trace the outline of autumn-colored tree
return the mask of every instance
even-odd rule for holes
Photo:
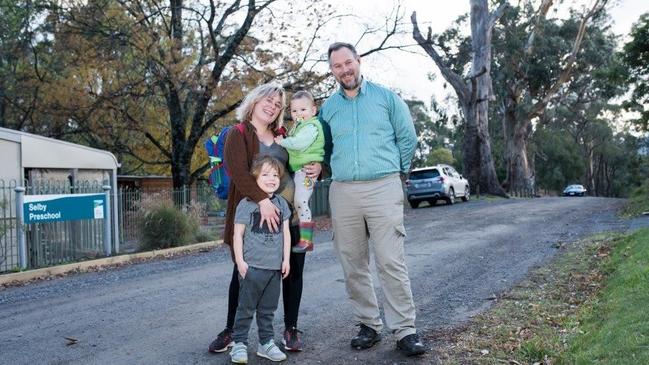
[[[245,94],[259,84],[271,81],[282,83],[287,90],[308,89],[320,98],[334,85],[325,72],[326,55],[320,37],[324,28],[344,15],[336,14],[332,6],[311,0],[297,4],[278,0],[248,1],[133,0],[71,0],[50,5],[42,19],[48,32],[35,43],[45,51],[20,59],[32,70],[19,87],[30,92],[36,91],[33,127],[16,124],[12,126],[37,133],[61,138],[112,151],[122,163],[122,173],[140,172],[172,174],[175,187],[189,185],[202,175],[209,166],[200,142],[220,127],[234,123],[233,113]],[[378,28],[368,29],[366,33],[384,32],[384,38],[362,53],[366,55],[388,47],[384,41],[394,35],[398,18]],[[34,66],[42,63],[47,60],[45,70]]]

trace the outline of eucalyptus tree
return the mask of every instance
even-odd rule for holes
[[[622,55],[628,67],[629,75],[629,80],[633,85],[633,91],[630,99],[626,104],[627,109],[631,111],[636,112],[639,116],[636,121],[639,127],[645,131],[649,131],[649,13],[645,13],[640,16],[638,21],[634,24],[630,33],[631,40],[624,45]]]
[[[504,160],[507,177],[503,185],[509,190],[528,189],[535,189],[535,173],[528,154],[528,140],[533,130],[534,122],[543,119],[543,115],[550,104],[555,101],[568,89],[580,62],[589,62],[583,58],[582,45],[587,36],[588,25],[596,29],[598,16],[605,14],[604,10],[607,0],[596,0],[580,15],[573,11],[568,19],[561,21],[547,19],[547,15],[553,5],[554,0],[543,0],[537,9],[531,1],[525,1],[519,6],[510,8],[507,15],[502,18],[502,30],[496,40],[502,44],[497,55],[499,67],[498,74],[500,81],[502,123],[505,143]],[[583,73],[591,71],[582,68]]]
[[[465,121],[463,148],[463,171],[473,189],[479,188],[481,193],[487,193],[503,196],[507,196],[497,178],[491,150],[491,138],[489,134],[488,121],[489,100],[493,100],[493,93],[491,75],[492,48],[491,44],[493,28],[507,6],[507,2],[502,2],[494,11],[490,12],[487,0],[470,0],[471,52],[470,70],[467,76],[458,70],[457,65],[455,71],[449,64],[449,60],[442,57],[434,47],[435,43],[430,27],[426,38],[422,35],[417,22],[416,13],[412,13],[411,20],[413,27],[413,38],[433,60],[445,79],[453,88],[457,96]],[[464,64],[458,69],[462,70],[469,64]],[[436,36],[438,41],[443,39]]]

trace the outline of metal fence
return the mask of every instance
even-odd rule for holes
[[[95,258],[104,255],[104,219],[86,219],[82,220],[28,224],[24,226],[27,250],[26,255],[28,269],[44,267]],[[20,267],[18,247],[18,238],[16,214],[16,181],[5,182],[0,180],[1,211],[2,221],[0,225],[0,272],[16,270]],[[84,181],[74,186],[68,181],[35,180],[28,184],[22,184],[25,188],[25,195],[68,194],[103,193],[102,184],[98,182],[92,182]]]
[[[315,216],[329,215],[330,213],[328,198],[331,180],[326,180],[322,181],[318,181],[315,185],[314,192],[311,198],[310,207],[312,212],[312,216],[317,217]]]
[[[16,181],[5,182],[4,180],[0,180],[0,272],[10,271],[18,267],[19,263],[16,229],[15,201],[16,197],[14,190],[16,186]]]
[[[103,241],[104,237],[103,219],[41,223],[25,225],[25,233],[27,245],[27,264],[29,269],[44,267],[99,257],[104,255]],[[138,221],[147,204],[163,201],[173,202],[182,209],[197,209],[202,224],[206,224],[210,217],[223,217],[226,207],[226,202],[217,198],[209,185],[202,183],[189,188],[156,190],[152,191],[142,190],[120,189],[110,193],[111,200],[118,199],[118,227],[120,246],[120,252],[138,250],[140,234]],[[6,182],[0,179],[0,273],[17,270],[19,266],[19,261],[16,212],[16,196],[15,189],[18,185],[16,181]],[[97,181],[83,181],[74,186],[67,181],[51,181],[50,180],[19,184],[26,187],[25,195],[60,194],[101,193],[103,184]],[[313,216],[329,215],[328,196],[330,181],[317,182],[310,204]]]
[[[226,208],[227,201],[218,199],[209,185],[205,184],[198,184],[190,188],[184,187],[177,189],[143,190],[133,189],[122,189],[118,191],[120,243],[126,251],[136,250],[140,239],[139,222],[142,212],[150,204],[163,201],[174,202],[183,210],[194,209],[198,211],[202,224],[207,223],[209,217],[224,216]],[[310,204],[313,216],[329,215],[328,196],[330,181],[316,182],[314,192]]]
[[[175,204],[184,210],[195,209],[198,213],[202,223],[206,224],[209,215],[222,215],[226,208],[226,201],[218,199],[213,192],[212,188],[206,184],[198,184],[191,187],[183,187],[179,189],[160,189],[152,190],[130,189],[119,189],[118,194],[119,226],[120,241],[126,251],[130,251],[137,250],[140,237],[139,222],[143,211],[152,204],[158,204],[162,202],[167,202]]]

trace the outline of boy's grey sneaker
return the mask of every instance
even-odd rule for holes
[[[230,352],[231,361],[234,363],[239,364],[248,364],[247,347],[244,343],[240,342],[235,342]]]
[[[275,362],[286,360],[287,356],[277,347],[272,339],[268,343],[264,344],[258,344],[257,355],[263,357]]]

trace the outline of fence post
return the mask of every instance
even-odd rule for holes
[[[105,185],[101,188],[103,188],[105,196],[104,215],[104,249],[106,257],[111,255],[111,246],[112,241],[111,236],[111,215],[110,194],[111,186]]]
[[[23,187],[15,187],[16,197],[16,209],[17,231],[18,245],[19,261],[20,269],[23,270],[27,269],[27,249],[25,233],[24,226],[24,213],[23,209],[25,188]]]

